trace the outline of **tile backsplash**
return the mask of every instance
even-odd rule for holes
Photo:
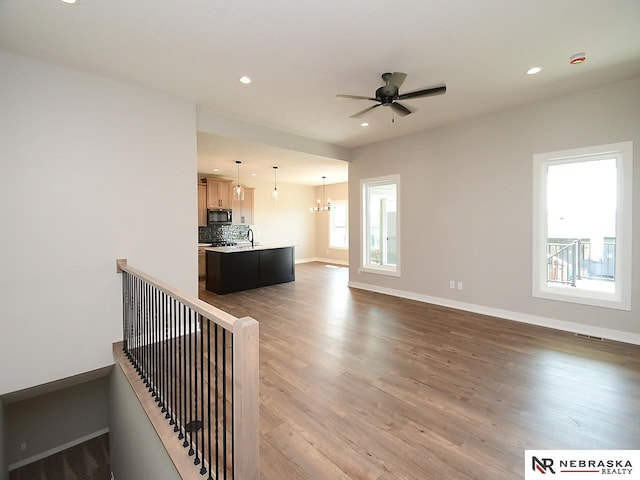
[[[210,243],[222,241],[225,242],[235,242],[247,240],[248,236],[249,225],[240,225],[231,224],[225,225],[202,226],[198,227],[198,239],[199,243]]]

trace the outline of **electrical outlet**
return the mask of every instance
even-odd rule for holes
[[[449,286],[451,289],[455,289],[455,282],[454,280],[450,280],[449,285]]]
[[[27,443],[25,442],[21,442],[20,446],[20,450],[23,451],[25,451],[27,448]]]
[[[463,282],[459,281],[457,283],[457,289],[459,290],[463,290]]]

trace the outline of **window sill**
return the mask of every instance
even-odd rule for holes
[[[533,297],[578,304],[606,308],[629,311],[631,310],[630,302],[621,299],[619,295],[602,293],[584,289],[579,289],[568,287],[544,287],[536,289],[532,292]]]
[[[392,269],[381,267],[382,268],[364,267],[360,267],[358,270],[359,273],[367,273],[390,276],[401,277],[400,273],[398,269]]]

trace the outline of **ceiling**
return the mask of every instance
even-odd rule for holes
[[[0,49],[111,78],[168,92],[222,116],[348,148],[361,146],[550,97],[640,75],[640,0],[397,0],[393,2],[374,0],[329,1],[197,0],[178,1],[136,0],[80,0],[73,6],[57,0],[0,0]],[[390,108],[377,108],[367,115],[368,128],[348,116],[372,104],[368,101],[336,98],[337,93],[371,96],[382,83],[380,75],[389,70],[409,73],[399,93],[447,83],[446,95],[403,102],[415,113],[392,121]],[[569,65],[569,56],[584,51],[588,58],[582,65]],[[538,64],[544,68],[538,75],[526,75],[527,69]],[[240,84],[239,79],[243,74],[253,78],[251,85]],[[268,158],[263,165],[275,164],[277,158]]]
[[[273,165],[278,167],[276,175],[278,184],[290,184],[316,186],[322,183],[322,176],[326,177],[326,184],[344,183],[348,181],[348,172],[347,163],[343,161],[262,144],[257,144],[227,137],[198,132],[197,140],[198,158],[198,172],[236,179],[239,171],[235,160],[240,160],[240,182],[251,186],[253,180],[275,182]]]

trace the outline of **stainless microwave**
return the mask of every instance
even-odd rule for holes
[[[209,226],[213,225],[228,224],[232,223],[232,209],[216,209],[214,210],[207,210],[207,223]]]

